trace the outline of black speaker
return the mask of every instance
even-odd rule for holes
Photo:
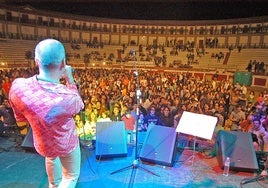
[[[140,156],[141,161],[154,163],[157,164],[168,166],[173,166],[174,159],[175,153],[175,148],[177,137],[177,133],[175,129],[176,128],[167,127],[163,126],[159,126],[155,125],[157,126],[151,126],[147,131],[147,132],[140,154],[139,158]]]
[[[230,165],[230,169],[237,171],[244,171],[253,172],[258,170],[259,168],[255,150],[254,150],[252,137],[250,133],[238,131],[224,131],[222,130],[218,132],[218,133],[216,141],[216,147],[217,159],[219,163],[219,165],[223,170],[224,166],[224,162],[226,158],[226,157],[230,157],[231,161]]]
[[[25,137],[24,138],[23,143],[22,141],[21,147],[27,150],[32,151],[36,151],[34,147],[33,140],[33,135],[32,130],[30,127]]]
[[[97,159],[113,157],[123,157],[127,156],[127,146],[125,129],[125,125],[123,121],[118,121],[116,122],[97,122],[96,125],[96,149],[95,153]]]

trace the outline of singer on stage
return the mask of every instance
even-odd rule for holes
[[[49,188],[57,187],[62,188],[74,188],[77,182],[80,172],[81,156],[78,137],[76,133],[75,123],[73,118],[78,112],[84,108],[84,105],[76,86],[72,73],[72,68],[66,65],[65,49],[62,43],[53,39],[47,39],[38,43],[35,49],[35,62],[39,68],[39,74],[29,78],[18,78],[13,81],[9,96],[10,102],[15,114],[17,121],[28,121],[32,128],[34,144],[36,151],[45,158],[46,171],[48,176]]]

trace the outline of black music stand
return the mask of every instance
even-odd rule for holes
[[[192,159],[192,164],[193,166],[195,156],[196,142],[196,137],[198,137],[206,139],[211,140],[216,124],[218,120],[217,117],[201,114],[194,113],[186,111],[184,111],[178,125],[176,129],[176,132],[185,134],[190,135],[194,137],[193,153],[190,159]]]

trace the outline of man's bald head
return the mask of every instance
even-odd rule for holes
[[[35,49],[35,62],[40,66],[43,68],[49,69],[53,67],[58,67],[64,61],[65,63],[65,51],[64,47],[62,43],[54,39],[46,39],[38,43]]]

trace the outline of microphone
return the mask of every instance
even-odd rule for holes
[[[70,73],[75,73],[76,71],[74,68],[68,65],[65,65],[65,70]]]
[[[72,74],[73,73],[77,72],[76,71],[75,69],[71,67]]]

